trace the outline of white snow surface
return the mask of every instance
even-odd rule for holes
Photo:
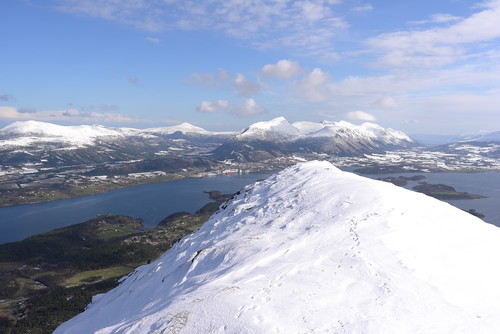
[[[229,136],[234,135],[235,140],[253,140],[292,141],[298,139],[312,137],[334,137],[338,140],[342,139],[350,141],[366,140],[370,141],[377,140],[389,144],[413,143],[413,140],[400,131],[384,128],[372,123],[365,123],[361,125],[355,125],[345,121],[335,122],[324,121],[320,123],[310,122],[296,122],[292,124],[283,117],[278,117],[269,121],[258,122],[251,125],[239,134],[235,132],[212,132],[188,123],[165,127],[143,129],[106,127],[101,125],[91,125],[65,126],[36,121],[18,121],[0,129],[0,146],[18,146],[23,147],[39,143],[61,143],[67,145],[74,149],[95,144],[96,140],[104,138],[125,138],[129,136],[139,136],[146,137],[168,135],[178,132],[188,134]]]
[[[137,130],[126,128],[110,128],[100,125],[91,125],[63,126],[50,123],[35,121],[18,121],[0,129],[0,134],[6,136],[12,137],[12,139],[2,140],[0,145],[19,146],[27,146],[37,142],[59,142],[74,145],[77,147],[93,144],[96,139],[106,137],[122,137],[135,134]]]
[[[299,130],[291,124],[283,117],[278,117],[268,121],[258,122],[251,125],[247,128],[241,133],[235,136],[237,140],[284,140],[295,137],[299,136],[300,134]]]
[[[399,144],[402,142],[413,143],[414,141],[402,132],[388,128],[384,128],[376,124],[367,122],[360,125],[356,125],[346,121],[332,122],[328,121],[316,122],[303,121],[290,123],[283,117],[279,117],[272,120],[255,123],[250,126],[234,138],[237,140],[282,140],[286,141],[311,137],[333,137],[342,138],[346,140],[367,140],[372,141],[377,140],[389,144]]]
[[[215,135],[219,134],[226,135],[234,134],[234,132],[212,132],[186,122],[177,125],[165,127],[143,129],[141,132],[147,133],[167,135],[172,134],[176,132],[189,133],[194,133],[211,135]]]
[[[299,129],[300,133],[308,136],[315,137],[349,136],[353,138],[360,138],[371,140],[380,140],[388,143],[395,144],[401,141],[413,142],[413,140],[402,132],[388,128],[384,128],[376,124],[367,122],[360,125],[356,125],[346,121],[332,122],[324,121],[320,123],[308,122],[295,122],[292,125]]]
[[[314,133],[321,130],[325,127],[323,123],[318,122],[302,121],[298,121],[291,124],[298,129],[301,134],[305,135]]]
[[[157,135],[168,135],[179,131],[185,133],[194,133],[208,135],[233,135],[237,132],[212,132],[188,123],[183,123],[178,125],[166,127],[143,129],[106,127],[101,125],[93,125],[63,126],[45,122],[33,121],[18,121],[0,129],[0,136],[8,139],[0,139],[0,146],[27,146],[38,143],[58,143],[70,145],[69,149],[76,149],[81,147],[95,144],[96,140],[104,138],[125,138],[131,136],[151,137]]]
[[[497,333],[500,326],[500,229],[438,200],[379,181],[372,180],[341,171],[329,163],[316,161],[299,164],[245,189],[198,230],[184,238],[155,262],[141,267],[122,281],[121,285],[104,295],[96,296],[85,312],[60,326],[54,333],[371,333],[469,333]]]

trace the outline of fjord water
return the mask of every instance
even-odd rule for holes
[[[474,173],[414,173],[374,174],[362,174],[360,175],[375,179],[387,177],[393,177],[402,176],[409,177],[417,175],[426,176],[420,181],[408,181],[407,189],[411,189],[420,182],[426,182],[430,184],[444,184],[454,187],[456,191],[485,196],[487,198],[464,200],[447,200],[447,202],[459,208],[466,210],[473,209],[485,215],[484,221],[500,227],[500,172],[494,171]]]
[[[106,193],[37,204],[0,208],[0,243],[22,240],[29,236],[69,225],[83,222],[100,214],[111,214],[124,215],[144,219],[143,225],[147,227],[153,227],[170,214],[181,211],[194,212],[210,201],[205,191],[217,190],[223,193],[235,193],[246,185],[267,177],[273,173],[253,173],[245,174],[225,175],[201,178],[190,178],[161,183],[149,184],[111,191]]]
[[[116,190],[101,194],[70,199],[37,204],[0,208],[0,243],[21,240],[26,237],[72,224],[83,222],[99,214],[121,214],[144,219],[143,224],[147,227],[154,227],[166,216],[179,211],[185,211],[194,212],[209,202],[208,195],[202,191],[217,190],[227,194],[236,192],[246,185],[267,177],[273,173],[251,173],[253,174],[229,175],[192,179],[184,179],[162,183],[144,185]],[[448,202],[464,210],[473,209],[486,215],[484,220],[500,227],[500,172],[483,172],[481,173],[428,173],[382,174],[362,175],[375,179],[390,176],[403,176],[423,175],[427,177],[421,181],[433,184],[441,183],[452,186],[458,191],[487,196],[487,198],[474,200],[457,200]],[[419,183],[415,181],[409,181],[406,188],[410,189]]]

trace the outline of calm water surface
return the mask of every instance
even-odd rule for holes
[[[410,189],[420,182],[426,182],[432,184],[444,184],[454,187],[456,191],[487,196],[487,198],[482,199],[446,201],[449,203],[464,210],[474,209],[478,212],[487,215],[484,219],[486,221],[500,227],[500,172],[490,171],[491,172],[471,173],[417,173],[375,174],[361,174],[374,179],[392,176],[396,177],[401,175],[402,176],[410,177],[416,175],[424,175],[426,178],[420,181],[408,181],[406,188]]]
[[[144,219],[143,224],[148,227],[153,227],[170,214],[181,211],[194,212],[210,201],[204,191],[216,190],[226,193],[235,193],[246,185],[267,177],[273,173],[253,173],[238,175],[227,175],[203,178],[191,178],[161,183],[149,184],[111,191],[106,193],[37,204],[0,208],[0,243],[21,240],[29,236],[73,224],[83,222],[99,214],[118,214]]]
[[[29,205],[0,208],[0,243],[21,240],[34,234],[49,231],[53,229],[85,221],[99,214],[121,214],[144,219],[144,225],[148,227],[154,227],[166,216],[179,211],[185,211],[194,212],[210,201],[203,190],[218,190],[224,193],[232,193],[236,192],[246,185],[267,177],[273,173],[256,173],[250,174],[222,176],[194,179],[185,179],[162,183],[144,185],[111,191],[107,193],[65,200]],[[488,198],[475,200],[464,200],[448,201],[453,205],[463,209],[473,209],[486,215],[485,220],[500,227],[500,172],[485,172],[483,173],[418,173],[363,175],[375,179],[388,176],[403,176],[421,175],[425,176],[424,182],[435,184],[440,183],[452,186],[458,191],[488,196]],[[419,183],[415,181],[409,181],[407,188],[411,188]]]

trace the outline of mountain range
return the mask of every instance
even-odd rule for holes
[[[474,136],[461,139],[454,142],[438,146],[433,148],[435,150],[447,153],[456,154],[479,154],[485,158],[500,159],[500,131],[490,133],[478,136]]]
[[[217,159],[225,159],[229,158],[242,161],[255,161],[293,154],[320,154],[343,155],[362,155],[366,153],[379,153],[396,148],[400,149],[416,146],[415,142],[404,133],[391,129],[387,129],[372,123],[365,123],[361,125],[355,125],[345,121],[335,122],[324,121],[320,123],[310,122],[296,122],[291,124],[282,116],[269,121],[256,123],[251,125],[238,135],[234,136],[213,151],[214,155]]]
[[[234,134],[210,132],[187,123],[169,127],[145,129],[119,128],[112,128],[99,125],[62,126],[49,123],[35,121],[14,122],[0,130],[0,160],[5,164],[41,163],[45,167],[86,164],[109,163],[124,161],[135,161],[143,159],[152,159],[161,156],[177,156],[181,153],[187,154],[195,152],[212,150]]]
[[[145,129],[114,128],[97,125],[64,126],[34,121],[16,122],[0,129],[0,157],[3,164],[42,163],[47,166],[53,166],[95,163],[106,163],[144,159],[151,159],[163,156],[196,155],[202,154],[209,155],[219,160],[232,159],[246,161],[257,161],[297,153],[312,153],[346,155],[359,155],[365,153],[381,152],[388,149],[411,147],[415,145],[414,141],[402,132],[383,128],[375,124],[367,123],[356,125],[344,121],[338,122],[298,122],[291,124],[282,116],[266,122],[258,122],[239,132],[212,132],[185,122],[175,126]]]
[[[96,296],[84,312],[59,327],[54,333],[301,333],[320,332],[343,333],[497,333],[500,326],[500,271],[495,267],[500,251],[500,230],[444,202],[379,181],[372,180],[339,170],[329,163],[314,161],[287,168],[266,180],[245,188],[229,202],[225,204],[198,230],[182,239],[161,257],[150,264],[140,267],[123,279],[118,287],[103,295]]]
[[[226,132],[212,132],[188,123],[173,126],[143,129],[105,127],[101,125],[64,126],[34,121],[16,122],[0,129],[0,160],[2,168],[49,171],[68,167],[89,170],[105,174],[146,172],[160,170],[168,172],[175,172],[185,168],[193,168],[200,171],[211,171],[215,165],[232,165],[249,166],[253,164],[276,164],[275,169],[290,165],[287,161],[323,159],[337,159],[353,158],[357,165],[374,165],[364,158],[371,155],[377,163],[377,156],[387,156],[387,152],[406,152],[403,161],[412,161],[423,169],[430,164],[423,157],[441,158],[442,164],[451,165],[454,169],[471,168],[493,168],[500,157],[500,144],[497,133],[460,140],[441,146],[424,147],[402,132],[370,123],[356,125],[345,121],[333,122],[312,122],[304,121],[291,123],[282,116],[271,120],[252,124],[242,131]],[[112,173],[108,168],[95,169],[96,165],[103,166],[115,166]],[[399,166],[406,170],[416,166]]]

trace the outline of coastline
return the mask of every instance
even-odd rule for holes
[[[168,174],[164,176],[157,176],[153,178],[147,178],[135,179],[131,178],[119,180],[112,179],[93,184],[80,185],[76,184],[66,185],[57,185],[52,188],[47,188],[43,187],[37,188],[25,188],[9,190],[5,190],[1,192],[0,204],[0,208],[43,203],[66,199],[95,195],[105,193],[114,190],[127,188],[146,184],[161,183],[192,177],[195,176],[186,176],[178,174]]]

